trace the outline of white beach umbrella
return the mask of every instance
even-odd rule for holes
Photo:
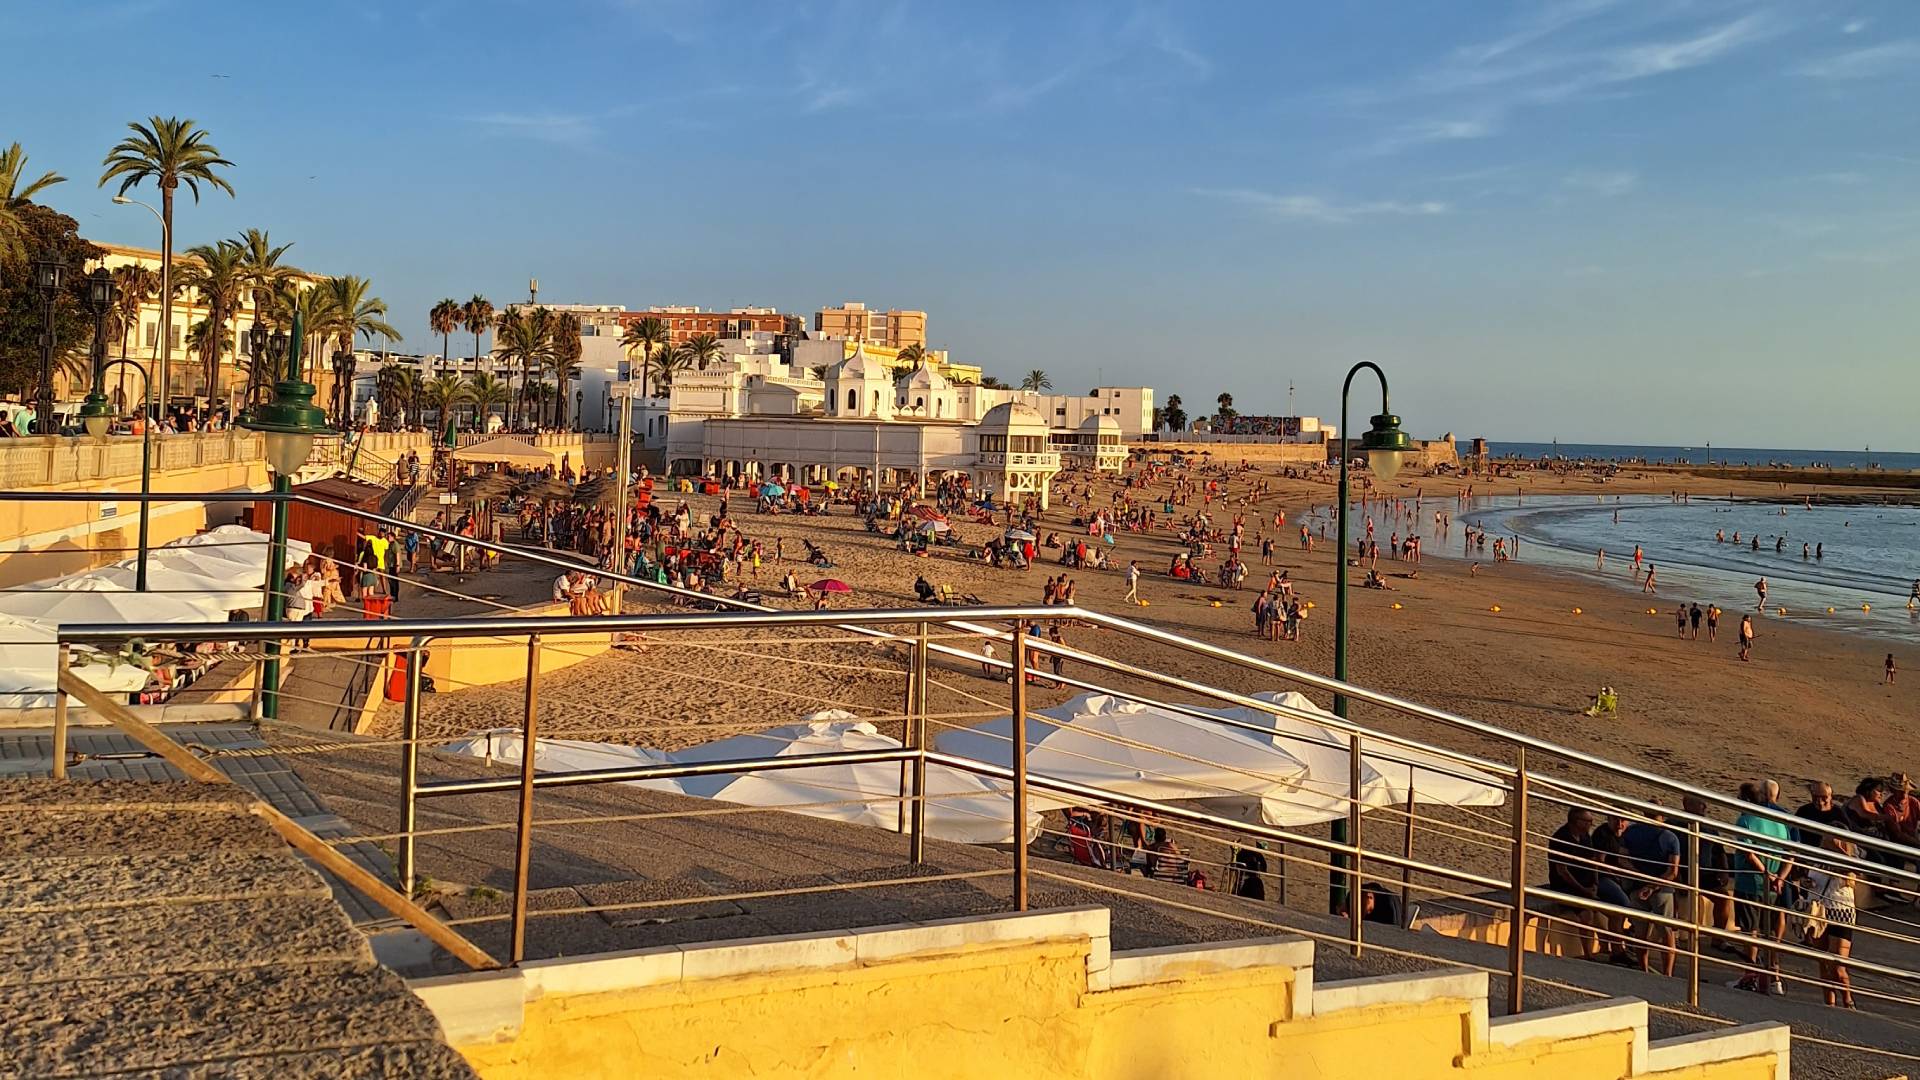
[[[200,549],[161,547],[150,551],[148,557],[149,573],[159,566],[213,580],[224,590],[260,590],[264,583],[264,558],[257,568],[246,561],[216,556]],[[136,571],[138,560],[136,556],[110,565]]]
[[[256,567],[263,580],[268,559],[271,538],[268,534],[239,525],[222,525],[202,533],[176,540],[164,546],[171,549],[190,548],[207,555],[241,562]],[[304,560],[312,554],[311,544],[290,538],[287,542],[287,557],[290,563]]]
[[[557,772],[617,768],[667,763],[667,754],[650,748],[592,741],[542,738],[537,740],[535,765],[538,771]],[[479,732],[440,747],[443,751],[508,764],[519,764],[523,755],[523,738],[518,728],[498,728]],[[632,782],[677,793],[681,790],[671,781]]]
[[[50,708],[55,704],[57,680],[57,647],[54,627],[24,619],[0,614],[0,708]],[[146,669],[129,662],[113,662],[91,649],[76,647],[70,656],[70,669],[83,680],[105,692],[124,693],[143,689],[149,677]]]
[[[173,563],[150,560],[147,570],[147,591],[151,594],[168,596],[217,607],[222,612],[259,607],[262,602],[262,591],[257,587],[252,589],[231,587],[224,578],[206,576],[181,569]],[[138,583],[137,560],[130,560],[83,572],[63,581],[96,580],[122,591],[135,591]],[[229,565],[240,566],[228,560],[212,560]],[[53,587],[65,587],[57,582]]]
[[[207,598],[196,599],[175,594],[134,592],[102,579],[75,576],[0,594],[0,613],[57,625],[88,623],[198,623],[226,621],[226,612]]]
[[[901,767],[894,762],[860,765],[829,765],[745,774],[720,774],[684,778],[678,785],[688,795],[747,805],[789,809],[795,813],[898,831]],[[852,722],[853,715],[836,710],[811,715],[806,723],[713,742],[670,753],[671,761],[685,763],[771,757],[786,757],[859,750],[900,748],[900,742],[880,734],[870,723]],[[995,844],[1012,842],[1012,799],[968,772],[930,764],[926,771],[926,832],[933,838],[962,843]],[[1034,809],[1025,824],[1024,840],[1030,842],[1041,826],[1040,814]]]
[[[1338,719],[1298,692],[1262,692],[1251,696],[1277,706],[1281,714],[1243,706],[1208,711],[1263,729],[1258,733],[1235,728],[1237,735],[1282,749],[1307,763],[1308,773],[1293,799],[1269,801],[1261,816],[1269,825],[1298,826],[1345,818],[1351,790],[1351,740],[1344,732],[1323,722]],[[1410,792],[1416,804],[1462,806],[1499,806],[1506,800],[1498,778],[1435,754],[1382,742],[1372,751],[1362,739],[1361,804],[1365,807],[1405,806]]]
[[[1104,789],[1118,795],[1163,801],[1235,799],[1262,804],[1291,797],[1308,767],[1283,749],[1234,734],[1227,727],[1105,694],[1084,694],[1054,709],[1041,710],[1026,723],[1027,763],[1030,773]],[[936,737],[936,746],[944,752],[1006,767],[1012,767],[1011,718],[1000,718],[978,727],[945,731]],[[1080,800],[1035,791],[1030,798],[1042,809],[1078,805]]]

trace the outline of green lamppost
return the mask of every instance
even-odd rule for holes
[[[1365,360],[1353,366],[1343,381],[1339,433],[1341,441],[1338,488],[1334,663],[1334,679],[1343,682],[1347,681],[1349,508],[1348,398],[1355,376],[1364,369],[1372,371],[1380,381],[1382,394],[1381,413],[1372,417],[1370,429],[1360,440],[1360,448],[1367,456],[1370,470],[1383,480],[1390,480],[1397,474],[1410,441],[1399,425],[1399,417],[1390,412],[1387,381],[1380,367]],[[1349,887],[1358,894],[1358,875],[1344,870],[1348,864],[1345,856],[1336,855],[1330,885],[1330,911],[1337,913],[1346,906],[1355,925],[1361,920],[1361,906],[1357,895],[1347,904]],[[1346,819],[1333,822],[1332,838],[1335,843],[1348,843],[1353,833],[1348,824],[1358,816],[1357,801]],[[1333,712],[1344,720],[1348,714],[1348,700],[1344,694],[1335,694]],[[1360,756],[1356,749],[1352,756],[1354,777],[1357,785]]]
[[[278,497],[272,507],[272,526],[267,572],[266,621],[283,622],[286,613],[285,570],[289,510],[285,498],[291,491],[293,476],[309,458],[315,437],[332,434],[323,411],[312,403],[317,388],[303,379],[301,348],[305,329],[300,314],[295,314],[286,355],[285,377],[276,384],[272,400],[254,405],[238,426],[263,433],[267,460],[274,474],[274,492]],[[263,665],[261,711],[264,718],[277,718],[280,641],[266,643],[266,658]]]

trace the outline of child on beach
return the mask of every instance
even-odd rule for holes
[[[1896,669],[1896,663],[1894,653],[1887,653],[1884,664],[1884,684],[1891,685],[1895,683]]]

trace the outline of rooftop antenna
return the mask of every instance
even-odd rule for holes
[[[539,286],[538,278],[530,278],[529,282],[530,306],[537,306],[537,297]]]
[[[1290,379],[1288,391],[1288,416],[1292,416],[1296,415],[1294,411],[1294,392],[1295,388],[1293,383]]]

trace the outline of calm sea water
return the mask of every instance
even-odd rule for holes
[[[1636,544],[1657,568],[1658,600],[1649,604],[1665,609],[1679,602],[1715,602],[1730,611],[1754,608],[1754,583],[1763,576],[1769,583],[1768,616],[1785,606],[1788,617],[1910,640],[1920,640],[1920,612],[1905,606],[1914,580],[1920,577],[1920,506],[1817,506],[1698,498],[1678,504],[1665,497],[1502,496],[1478,499],[1467,509],[1425,503],[1419,529],[1426,552],[1463,556],[1463,522],[1485,528],[1491,536],[1519,537],[1520,561],[1553,566],[1638,593],[1640,581],[1630,572]],[[1454,519],[1450,536],[1432,538],[1432,511],[1451,509]],[[1595,569],[1596,553],[1606,552],[1606,570]]]
[[[1575,460],[1635,461],[1662,463],[1811,466],[1839,469],[1879,468],[1889,471],[1920,471],[1920,453],[1888,452],[1863,448],[1848,450],[1796,450],[1784,449],[1622,445],[1616,444],[1493,442],[1489,445],[1495,457],[1517,457],[1531,459],[1554,456]]]

